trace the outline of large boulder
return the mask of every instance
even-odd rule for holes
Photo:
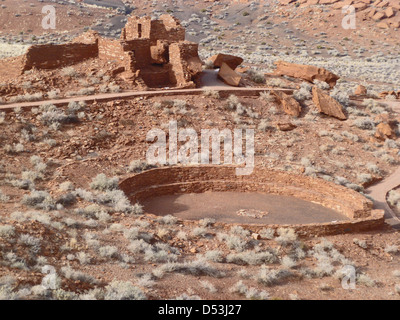
[[[320,89],[314,86],[312,90],[312,99],[317,108],[318,108],[319,112],[325,114],[329,116],[334,117],[340,120],[346,120],[347,118],[343,111],[343,108],[341,104],[333,98]]]
[[[281,104],[285,113],[293,116],[297,117],[300,115],[301,111],[301,107],[297,100],[281,91],[274,90],[272,92],[276,97]]]
[[[224,54],[218,54],[209,58],[209,60],[213,63],[214,67],[219,68],[221,68],[223,63],[225,63],[233,70],[235,70],[241,63],[242,65],[243,59],[241,58],[236,56]]]
[[[219,77],[227,84],[233,86],[239,86],[242,77],[241,76],[241,75],[234,71],[230,66],[225,63],[222,63],[222,65],[219,71],[218,76]]]
[[[277,67],[273,74],[282,76],[284,75],[289,76],[295,78],[299,78],[307,81],[312,82],[316,79],[325,82],[329,84],[332,89],[335,85],[339,77],[331,72],[323,68],[315,67],[317,66],[295,64],[282,61],[275,62]]]

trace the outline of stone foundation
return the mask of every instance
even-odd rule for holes
[[[294,174],[266,169],[255,169],[251,175],[245,176],[236,176],[236,168],[231,166],[209,166],[200,166],[161,168],[150,170],[126,179],[120,183],[120,187],[128,197],[132,203],[141,202],[147,199],[165,195],[192,193],[200,193],[208,191],[221,192],[225,191],[258,192],[278,195],[291,196],[322,205],[346,216],[352,220],[348,221],[301,225],[245,225],[256,233],[261,229],[267,227],[273,228],[286,227],[294,228],[301,235],[324,235],[363,231],[382,227],[384,223],[384,214],[382,210],[373,210],[372,202],[360,194],[347,188],[322,180]]]
[[[198,45],[185,40],[185,30],[175,18],[169,15],[162,15],[159,20],[152,20],[148,17],[130,17],[122,32],[121,39],[115,40],[103,38],[93,31],[89,31],[76,38],[70,43],[55,45],[37,45],[31,46],[23,57],[20,69],[22,73],[33,68],[42,69],[55,69],[79,63],[87,59],[96,58],[117,63],[119,72],[124,74],[123,79],[133,85],[143,83],[149,87],[173,87],[188,88],[195,87],[195,82],[202,71],[202,63],[198,55]]]

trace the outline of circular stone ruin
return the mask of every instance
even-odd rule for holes
[[[275,229],[282,227],[294,228],[300,235],[325,235],[369,230],[381,227],[384,222],[384,210],[373,210],[372,202],[357,192],[324,180],[262,168],[256,168],[251,175],[238,176],[234,166],[211,166],[184,166],[157,168],[130,177],[121,182],[120,186],[132,203],[141,203],[146,213],[161,216],[171,214],[183,221],[195,221],[206,218],[212,218],[223,224],[240,224],[255,232],[267,227]]]

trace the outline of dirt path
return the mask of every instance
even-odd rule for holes
[[[95,101],[99,102],[110,101],[118,99],[128,99],[142,96],[141,97],[177,95],[199,95],[207,89],[212,89],[221,93],[226,92],[231,94],[240,93],[247,95],[259,95],[260,92],[273,90],[277,90],[287,92],[291,92],[294,90],[288,89],[264,88],[218,86],[203,86],[205,87],[194,89],[171,89],[165,90],[143,91],[129,91],[118,93],[99,94],[87,96],[77,96],[63,99],[16,103],[3,105],[0,106],[0,111],[4,111],[11,110],[17,107],[25,108],[30,108],[37,107],[45,103],[59,105],[63,105],[73,101],[80,102],[80,101],[91,102]]]
[[[400,185],[400,166],[395,172],[388,177],[377,184],[370,187],[366,190],[367,194],[374,199],[374,204],[375,208],[385,210],[385,214],[386,222],[396,229],[400,229],[400,220],[388,204],[386,199],[388,192]],[[400,113],[400,101],[388,101],[384,100],[383,102],[389,105],[395,112]]]

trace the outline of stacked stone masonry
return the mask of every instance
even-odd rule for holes
[[[120,187],[127,195],[132,203],[140,202],[157,196],[190,193],[200,193],[209,191],[218,192],[230,191],[249,192],[256,192],[295,197],[307,201],[314,202],[344,215],[350,219],[346,221],[300,225],[268,225],[272,228],[291,227],[303,235],[325,235],[359,231],[380,228],[384,223],[384,214],[382,210],[373,210],[372,202],[357,192],[324,180],[267,169],[255,169],[251,175],[245,176],[237,176],[234,166],[191,166],[189,167],[178,167],[154,169],[133,176],[121,182]],[[256,231],[266,226],[254,225],[249,225],[250,230]]]
[[[100,37],[97,33],[90,31],[76,38],[72,43],[53,45],[39,45],[31,46],[23,57],[22,72],[33,68],[42,69],[52,69],[61,68],[82,62],[87,59],[96,58],[115,62],[122,71],[125,80],[129,79],[132,84],[143,83],[148,87],[178,87],[193,88],[202,70],[202,63],[198,55],[198,45],[185,40],[185,30],[175,18],[169,15],[162,15],[159,20],[152,20],[148,17],[131,17],[122,31],[120,40],[113,40]]]

